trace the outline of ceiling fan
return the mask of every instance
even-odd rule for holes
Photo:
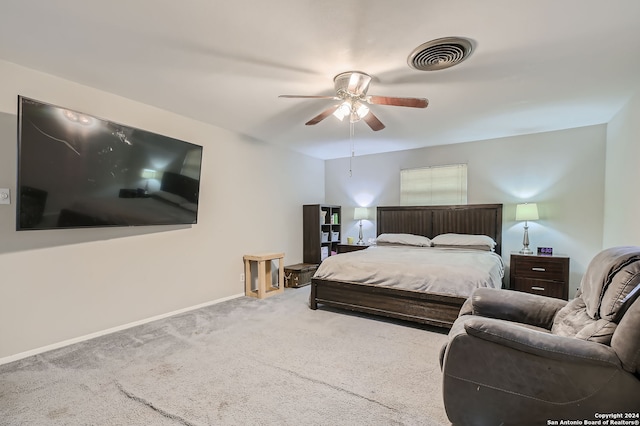
[[[366,104],[399,106],[417,108],[427,108],[428,100],[424,98],[390,97],[384,96],[366,95],[372,78],[368,74],[357,71],[347,71],[334,76],[334,83],[336,94],[332,96],[294,95],[279,95],[283,98],[299,98],[328,99],[341,101],[328,108],[307,122],[306,125],[315,125],[332,114],[341,120],[348,116],[352,123],[363,119],[373,131],[382,130],[385,126],[370,110]]]

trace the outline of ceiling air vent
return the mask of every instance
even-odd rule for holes
[[[423,71],[431,71],[445,69],[451,67],[460,63],[471,55],[473,48],[472,42],[468,39],[457,37],[446,37],[433,40],[422,44],[412,51],[408,58],[408,63],[411,68]]]

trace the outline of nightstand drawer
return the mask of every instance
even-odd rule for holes
[[[543,280],[528,278],[521,278],[519,277],[514,279],[514,290],[556,298],[565,298],[565,283],[560,281]]]
[[[567,269],[565,258],[545,258],[536,256],[526,257],[518,257],[518,261],[514,263],[512,272],[516,277],[564,281]]]

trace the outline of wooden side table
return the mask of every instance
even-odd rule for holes
[[[265,253],[267,254],[249,255],[243,255],[245,267],[245,295],[262,299],[269,296],[282,293],[284,290],[284,253]],[[274,287],[271,281],[271,261],[278,259],[278,287]],[[257,290],[252,290],[251,261],[257,262],[258,277]]]

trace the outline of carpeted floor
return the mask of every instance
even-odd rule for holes
[[[446,338],[446,331],[325,309],[313,311],[308,308],[309,286],[261,300],[244,297],[133,328],[0,366],[0,425],[342,425],[449,425],[443,408],[438,353]]]

